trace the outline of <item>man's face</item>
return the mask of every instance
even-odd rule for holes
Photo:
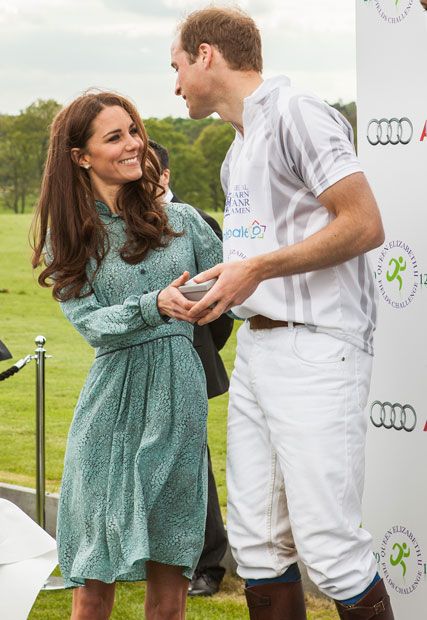
[[[427,12],[427,0],[420,0],[422,6]]]
[[[177,37],[171,47],[171,64],[177,74],[175,89],[175,95],[183,97],[187,105],[189,116],[194,119],[200,119],[210,115],[214,111],[210,91],[208,75],[203,57],[201,52],[194,63],[190,63],[190,59],[187,53],[182,49],[179,36]]]
[[[165,168],[161,174],[159,179],[159,183],[167,193],[169,191],[170,171],[170,170],[166,168]]]

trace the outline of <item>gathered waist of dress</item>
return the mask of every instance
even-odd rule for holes
[[[192,344],[193,340],[193,325],[189,323],[182,321],[171,320],[171,321],[155,328],[145,330],[143,329],[121,336],[116,336],[103,346],[96,348],[95,353],[95,359],[120,351],[139,346],[161,339],[179,336],[187,338]]]

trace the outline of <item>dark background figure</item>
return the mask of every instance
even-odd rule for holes
[[[5,344],[0,340],[0,361],[1,361],[13,358],[10,352],[7,348]]]
[[[208,501],[204,548],[189,589],[189,595],[194,596],[209,596],[218,592],[225,570],[220,564],[227,547],[227,538],[222,518],[209,450],[208,447]],[[194,325],[194,339],[193,344],[201,360],[206,375],[208,398],[212,398],[228,391],[229,383],[227,374],[219,352],[223,347],[231,334],[233,326],[233,319],[223,314],[219,319],[205,326]],[[165,190],[165,202],[182,202],[169,188],[170,175],[168,151],[162,146],[150,139],[149,144],[156,153],[160,163],[162,172],[160,181]],[[222,231],[216,220],[198,208],[193,207],[211,227],[222,241]]]

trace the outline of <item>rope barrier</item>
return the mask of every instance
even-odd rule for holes
[[[31,355],[27,355],[26,357],[21,359],[8,369],[0,373],[0,381],[6,380],[11,377],[17,373],[35,357]]]

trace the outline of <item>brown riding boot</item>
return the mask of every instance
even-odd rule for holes
[[[303,591],[301,581],[296,582],[282,583],[274,583],[255,586],[245,589],[245,594],[249,610],[250,620],[307,620]]]
[[[394,615],[391,606],[390,599],[387,592],[382,578],[358,603],[348,606],[343,605],[339,602],[335,601],[339,616],[341,620],[394,620]]]

